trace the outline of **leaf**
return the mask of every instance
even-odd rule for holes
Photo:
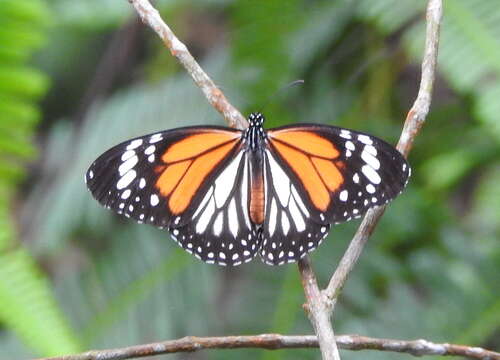
[[[0,54],[0,90],[2,101],[0,108],[0,279],[0,323],[7,329],[14,332],[33,352],[44,356],[59,355],[63,353],[75,352],[81,349],[77,340],[61,312],[46,275],[42,273],[30,252],[19,241],[10,212],[14,202],[15,185],[24,175],[23,161],[32,158],[36,152],[32,139],[35,127],[39,118],[35,101],[47,91],[48,83],[47,77],[39,71],[24,64],[29,56],[42,42],[45,35],[44,28],[50,19],[45,2],[37,0],[16,1],[5,0],[0,2],[0,21],[2,25],[0,32],[0,40],[2,47]]]
[[[68,328],[64,318],[61,314],[58,305],[54,300],[50,285],[37,268],[31,257],[24,248],[4,250],[0,256],[0,318],[6,327],[12,329],[23,338],[24,342],[37,352],[46,356],[52,356],[76,352],[81,349],[70,328]]]

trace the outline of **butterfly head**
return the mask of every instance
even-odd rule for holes
[[[262,127],[265,120],[265,119],[262,113],[258,112],[254,112],[249,115],[248,120],[251,128],[252,127]]]

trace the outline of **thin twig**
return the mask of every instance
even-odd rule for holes
[[[148,0],[128,0],[134,7],[144,23],[148,25],[158,34],[172,54],[187,71],[191,75],[197,86],[201,89],[211,105],[218,111],[219,111],[231,127],[235,127],[239,129],[243,129],[247,127],[247,121],[240,112],[229,103],[224,95],[203,70],[190,53],[187,48],[175,35],[162,19],[156,9],[152,6]]]
[[[220,349],[257,348],[270,350],[300,348],[318,348],[317,336],[309,335],[286,336],[278,334],[263,334],[261,335],[217,337],[185,337],[180,339],[105,350],[94,350],[79,354],[39,359],[37,360],[119,360],[174,353],[199,351],[205,349]],[[340,348],[351,350],[373,350],[406,353],[416,356],[429,355],[452,356],[464,356],[475,359],[490,360],[500,360],[500,353],[487,350],[482,348],[443,343],[433,343],[423,339],[410,341],[373,338],[355,335],[341,335],[336,337],[336,341]]]
[[[427,7],[427,23],[425,47],[422,65],[422,72],[421,81],[417,97],[412,107],[408,113],[403,130],[398,143],[397,148],[403,155],[407,156],[412,147],[414,140],[425,121],[430,106],[435,75],[438,51],[440,26],[442,17],[442,0],[429,0]],[[327,287],[323,292],[325,296],[329,299],[330,311],[331,313],[334,304],[350,273],[354,267],[363,249],[363,248],[384,212],[385,206],[368,211],[332,277]]]

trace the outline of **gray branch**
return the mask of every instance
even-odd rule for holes
[[[247,127],[247,122],[244,116],[234,107],[229,102],[221,91],[203,70],[190,53],[186,46],[180,41],[162,19],[156,9],[152,6],[148,0],[128,0],[134,7],[144,23],[148,25],[157,33],[171,53],[187,71],[191,76],[196,84],[202,91],[209,102],[216,110],[220,112],[229,125],[236,128],[243,129]]]
[[[204,349],[260,348],[270,350],[292,348],[320,348],[324,359],[339,359],[336,343],[340,348],[352,350],[372,350],[408,353],[416,356],[427,355],[459,355],[479,359],[493,359],[500,360],[500,354],[495,352],[476,347],[448,344],[438,344],[423,340],[406,341],[387,339],[378,339],[355,335],[344,335],[335,337],[329,317],[338,294],[355,264],[369,236],[383,213],[384,207],[369,211],[326,289],[322,293],[319,289],[314,272],[306,256],[298,263],[307,302],[305,308],[318,336],[287,336],[276,334],[267,334],[251,336],[205,337],[190,337],[174,340],[107,350],[96,350],[74,355],[40,359],[41,360],[111,360],[126,359],[180,352],[192,352]],[[207,98],[210,104],[223,115],[230,126],[242,129],[247,126],[247,122],[240,112],[230,104],[222,93],[194,59],[186,47],[174,34],[147,0],[129,0],[136,10],[144,23],[148,24],[160,37],[172,54],[188,72]],[[397,148],[406,156],[411,148],[414,139],[425,120],[429,109],[434,79],[440,24],[442,13],[442,0],[429,0],[427,12],[427,34],[421,81],[418,97],[409,113]]]
[[[278,334],[261,334],[263,335],[243,336],[211,337],[185,337],[180,339],[105,350],[94,350],[79,354],[37,359],[40,360],[120,360],[183,352],[192,352],[209,349],[257,348],[271,350],[299,348],[318,348],[318,342],[316,336],[311,335],[293,336],[286,336]],[[343,335],[335,337],[339,348],[351,350],[373,350],[405,353],[417,356],[428,355],[451,356],[463,356],[475,359],[490,360],[500,360],[500,353],[487,350],[482,348],[443,343],[433,343],[423,339],[410,341],[372,338],[356,335]]]
[[[401,136],[397,145],[397,149],[406,157],[411,150],[414,140],[425,121],[429,111],[435,77],[438,52],[440,28],[443,8],[442,0],[429,0],[426,14],[427,22],[425,47],[422,65],[422,72],[420,85],[417,97],[412,107],[408,113]],[[368,211],[340,262],[327,287],[323,293],[329,300],[329,310],[332,311],[336,300],[350,273],[353,269],[365,245],[385,210],[385,206]]]

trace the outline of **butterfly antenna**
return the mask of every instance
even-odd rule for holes
[[[302,79],[298,79],[291,82],[283,86],[266,100],[262,108],[264,109],[273,101],[286,90],[290,88],[295,86],[304,84],[306,82]]]

